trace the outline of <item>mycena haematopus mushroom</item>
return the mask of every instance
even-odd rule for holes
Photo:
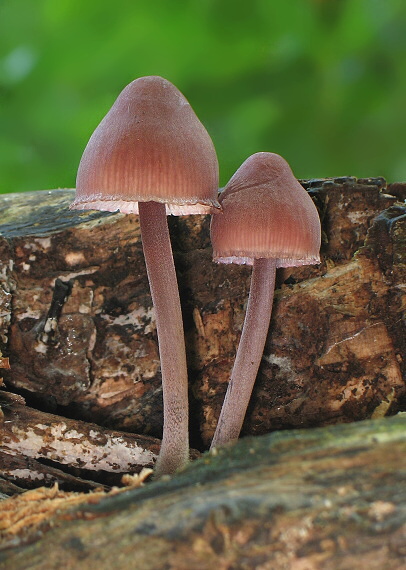
[[[218,162],[211,138],[182,93],[170,82],[156,75],[137,79],[124,88],[110,110],[93,133],[84,151],[77,174],[76,198],[71,207],[75,209],[95,209],[139,214],[142,243],[155,313],[160,355],[163,391],[164,421],[162,444],[155,470],[155,476],[172,473],[187,463],[189,450],[188,427],[188,385],[182,316],[166,214],[180,215],[213,213],[219,206],[217,201],[218,179]]]
[[[261,152],[250,156],[234,174],[218,198],[224,213],[212,217],[211,234],[214,262],[248,264],[253,266],[249,296],[245,319],[234,365],[211,447],[216,447],[238,438],[244,419],[261,360],[268,331],[273,301],[276,268],[316,264],[320,262],[319,255],[321,236],[320,222],[317,210],[311,198],[294,176],[287,162],[280,156],[273,153]]]

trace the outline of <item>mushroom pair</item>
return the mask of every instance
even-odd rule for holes
[[[124,88],[110,110],[93,133],[84,151],[77,174],[76,197],[71,209],[95,209],[139,214],[142,243],[155,313],[162,375],[164,423],[161,448],[155,469],[156,476],[172,473],[187,463],[189,454],[188,419],[188,380],[181,308],[166,215],[205,214],[220,209],[217,201],[218,181],[218,163],[216,153],[210,137],[185,98],[176,87],[161,77],[151,76],[137,79]]]
[[[212,445],[220,445],[238,437],[244,418],[263,352],[271,314],[276,268],[319,263],[320,224],[316,209],[311,199],[294,177],[287,162],[279,156],[271,153],[258,153],[247,159],[229,182],[217,201],[218,177],[218,162],[212,141],[185,98],[172,84],[159,76],[138,78],[125,88],[91,137],[82,157],[77,174],[76,198],[71,209],[95,209],[138,214],[145,259],[155,313],[161,364],[164,410],[164,424],[161,448],[155,469],[155,477],[172,473],[186,464],[189,452],[188,429],[188,386],[184,337],[179,296],[166,215],[202,214],[223,212],[212,217],[211,232],[215,261],[253,264],[251,287],[244,326],[231,378]]]

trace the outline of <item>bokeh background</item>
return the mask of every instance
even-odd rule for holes
[[[406,0],[0,0],[0,193],[74,186],[77,166],[88,138],[124,86],[138,76],[157,74],[168,78],[185,94],[211,135],[218,152],[222,186],[248,155],[261,150],[277,152],[286,157],[298,178],[350,175],[360,176],[384,176],[390,181],[406,181]]]

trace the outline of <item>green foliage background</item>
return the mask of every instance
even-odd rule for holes
[[[406,0],[132,0],[0,0],[0,192],[8,192],[74,186],[77,166],[88,138],[124,86],[138,76],[157,74],[168,78],[185,94],[211,135],[218,151],[222,185],[249,154],[262,150],[278,152],[290,162],[297,177],[303,178],[346,175],[367,176],[383,175],[390,181],[406,179]]]

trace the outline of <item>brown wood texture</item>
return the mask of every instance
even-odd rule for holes
[[[169,480],[149,483],[139,490],[117,489],[124,471],[135,473],[151,462],[158,451],[162,425],[161,383],[155,322],[142,253],[137,216],[68,211],[74,190],[58,190],[0,196],[0,366],[4,383],[0,390],[0,568],[166,568],[283,569],[406,568],[405,459],[405,419],[402,414],[368,423],[359,420],[388,417],[406,409],[405,368],[406,346],[406,184],[386,184],[385,180],[348,178],[302,181],[319,208],[323,231],[322,262],[320,266],[280,270],[268,339],[242,435],[274,434],[242,441],[215,454],[209,454]],[[208,216],[169,219],[183,310],[189,370],[192,444],[203,452],[210,443],[229,378],[243,322],[250,281],[250,268],[212,264]]]
[[[401,570],[406,567],[406,419],[399,415],[394,417],[315,429],[280,432],[255,438],[244,438],[237,444],[206,455],[169,480],[149,483],[142,488],[104,493],[62,493],[56,489],[37,489],[0,502],[0,568],[9,570],[42,569],[82,569],[203,570],[266,569],[285,570],[345,570],[350,569]]]
[[[45,411],[96,423],[114,429],[160,437],[162,426],[161,382],[155,325],[136,216],[87,212],[69,212],[68,207],[74,195],[73,189],[0,196],[1,323],[0,332],[3,355],[9,357],[11,369],[2,371],[8,390],[22,392],[31,406]],[[383,179],[345,179],[304,181],[319,209],[323,228],[322,265],[311,267],[280,270],[268,340],[242,434],[262,434],[277,429],[312,426],[359,420],[405,409],[405,225],[404,184],[387,185]],[[183,306],[189,370],[192,444],[204,450],[209,445],[224,396],[244,318],[251,273],[248,267],[216,265],[211,260],[208,216],[169,218]]]
[[[24,485],[31,483],[33,487],[43,484],[58,483],[60,487],[77,488],[84,487],[84,481],[73,477],[65,477],[62,471],[51,468],[56,465],[89,479],[89,488],[94,488],[98,485],[91,481],[93,476],[99,481],[118,484],[123,474],[139,472],[143,467],[152,467],[159,451],[160,441],[155,438],[106,429],[92,423],[66,418],[34,409],[5,397],[10,394],[2,392],[0,396],[0,403],[3,399],[4,417],[3,425],[0,431],[1,467],[2,476]],[[41,461],[45,461],[45,465],[41,465]]]

